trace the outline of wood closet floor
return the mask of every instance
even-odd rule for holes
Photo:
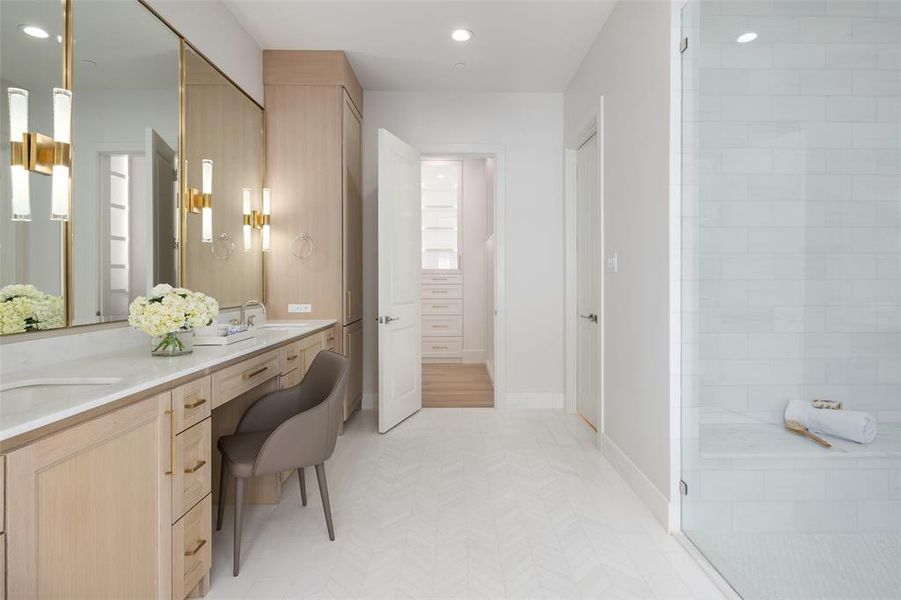
[[[423,363],[422,368],[422,407],[457,407],[492,407],[494,390],[485,364],[461,364]]]

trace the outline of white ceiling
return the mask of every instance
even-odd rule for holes
[[[340,0],[225,0],[233,14],[264,49],[294,49],[345,50],[365,90],[388,90],[512,92],[559,92],[563,91],[612,10],[615,0],[469,1],[444,2],[431,0],[388,2],[374,0],[351,2]],[[475,39],[465,43],[454,42],[449,35],[457,26],[472,29]],[[467,66],[461,70],[454,66],[463,61]]]

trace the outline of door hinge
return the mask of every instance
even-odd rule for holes
[[[682,496],[687,496],[688,494],[688,485],[684,480],[680,480],[679,485],[680,492]]]
[[[686,37],[681,40],[680,47],[680,53],[684,53],[688,48],[688,38]]]

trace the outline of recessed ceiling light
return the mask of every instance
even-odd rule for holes
[[[475,36],[471,30],[463,28],[459,28],[454,30],[453,29],[451,36],[453,40],[460,42],[465,42],[470,40]]]
[[[736,41],[739,43],[748,43],[753,41],[758,38],[758,34],[754,32],[749,32],[741,34]]]
[[[466,63],[462,62],[458,62],[454,64],[454,67],[457,69],[463,69],[466,67]]]
[[[41,28],[33,25],[21,25],[19,26],[23,33],[32,37],[42,39],[48,38],[49,36],[48,32]]]

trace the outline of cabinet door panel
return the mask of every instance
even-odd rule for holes
[[[346,420],[352,412],[361,406],[363,387],[363,327],[362,321],[344,328],[344,353],[350,361],[350,370],[344,409],[344,419]]]
[[[211,419],[206,419],[176,436],[176,466],[172,501],[173,505],[172,512],[173,520],[177,520],[205,496],[210,493],[211,487],[212,446],[211,441]]]
[[[170,470],[171,394],[166,392],[32,443],[7,455],[7,587],[10,598],[55,598],[62,597],[103,599],[169,597],[171,577],[169,555],[171,545],[170,514],[171,478],[164,474]]]
[[[362,194],[361,121],[348,96],[344,92],[343,99],[343,244],[344,302],[343,324],[352,323],[362,318],[363,271],[362,266]]]

